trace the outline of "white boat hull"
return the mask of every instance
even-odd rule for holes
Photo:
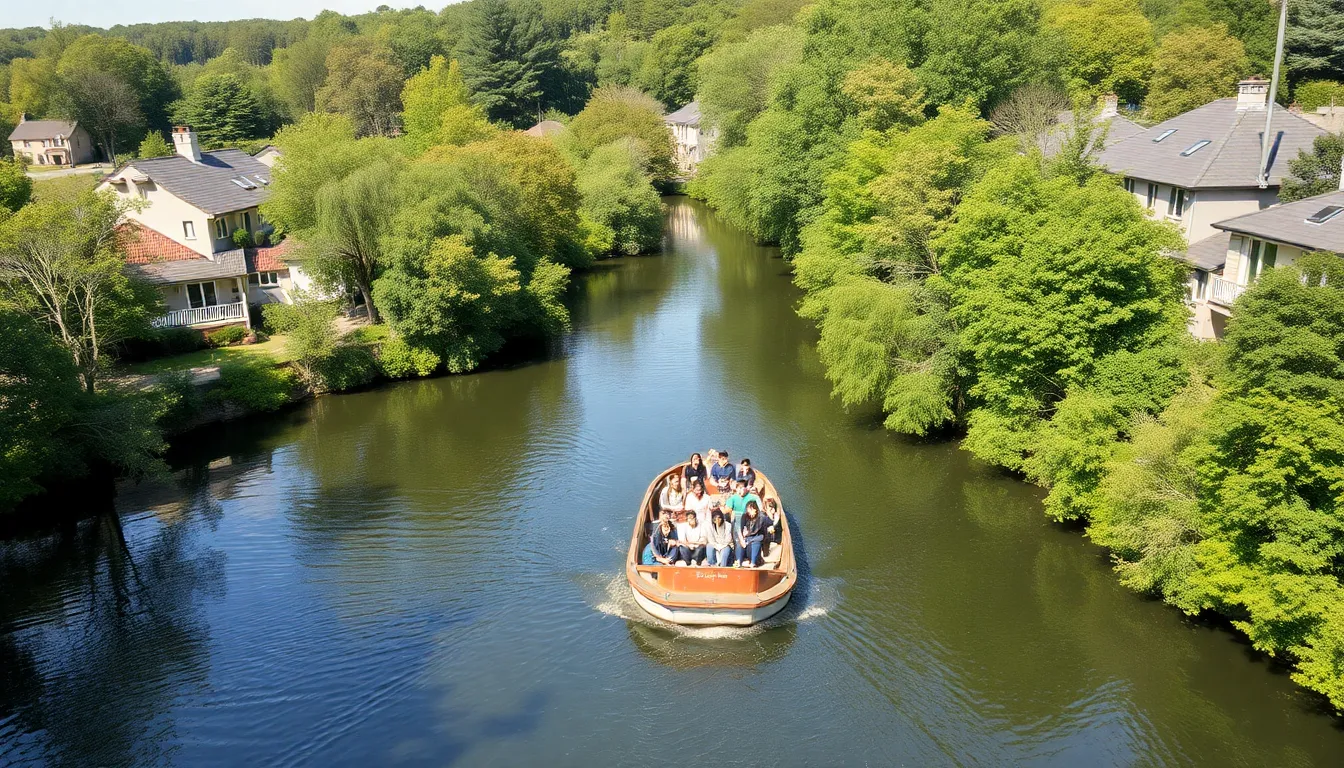
[[[649,614],[664,621],[681,625],[725,625],[748,626],[764,621],[781,611],[788,603],[791,598],[791,592],[772,603],[752,609],[700,608],[668,607],[652,601],[632,587],[631,590],[636,603]]]

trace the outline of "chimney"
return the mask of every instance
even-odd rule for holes
[[[174,147],[177,153],[195,163],[201,163],[201,155],[196,135],[189,126],[174,126],[172,134]]]
[[[1101,96],[1101,108],[1098,115],[1099,119],[1106,119],[1118,116],[1118,96],[1114,93],[1108,93]]]
[[[19,122],[22,124],[28,120],[28,115],[25,113],[21,113]]]
[[[1237,110],[1264,110],[1268,104],[1270,83],[1258,75],[1254,75],[1249,78],[1238,83]]]

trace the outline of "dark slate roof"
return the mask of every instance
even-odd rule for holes
[[[1158,124],[1122,141],[1110,141],[1097,160],[1110,171],[1140,179],[1192,189],[1209,188],[1253,188],[1258,186],[1261,135],[1264,129],[1265,111],[1261,109],[1237,109],[1237,98],[1228,98],[1215,101]],[[1272,129],[1274,140],[1270,153],[1269,186],[1278,186],[1287,171],[1287,164],[1303,149],[1310,151],[1314,138],[1325,133],[1323,129],[1281,108],[1275,108]],[[1180,154],[1201,140],[1209,140],[1210,144],[1185,157]],[[1152,141],[1171,128],[1176,131],[1160,142]]]
[[[220,278],[238,277],[247,275],[247,267],[243,250],[235,249],[214,254],[213,260],[202,257],[191,259],[129,264],[131,269],[150,282],[165,284]]]
[[[71,136],[78,126],[77,122],[73,122],[57,120],[29,120],[19,124],[9,136],[9,141],[50,139],[59,135],[65,137]]]
[[[1207,271],[1217,271],[1224,266],[1231,236],[1225,232],[1219,232],[1192,244],[1184,254],[1179,256],[1181,260],[1199,269]]]
[[[1047,132],[1040,142],[1043,153],[1046,157],[1053,157],[1058,154],[1073,130],[1073,111],[1065,111],[1056,116],[1056,125]],[[1106,134],[1102,146],[1110,146],[1145,131],[1142,127],[1127,118],[1117,115],[1107,117],[1099,116],[1093,119],[1094,124],[1106,125]]]
[[[226,149],[203,153],[199,164],[179,155],[130,161],[127,165],[142,173],[174,195],[210,215],[228,213],[257,206],[265,200],[268,190],[267,184],[255,184],[255,189],[247,190],[230,180],[242,176],[271,181],[271,168],[241,150]]]
[[[681,124],[695,126],[699,125],[701,118],[701,113],[698,101],[692,101],[679,109],[665,116],[665,122],[671,124]]]
[[[1321,224],[1309,223],[1306,219],[1327,206],[1344,206],[1344,191],[1337,191],[1275,206],[1216,223],[1213,227],[1230,232],[1243,234],[1297,246],[1309,250],[1323,250],[1344,254],[1344,212]]]

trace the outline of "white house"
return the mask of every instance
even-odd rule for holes
[[[9,137],[14,156],[25,160],[29,165],[42,166],[68,166],[92,162],[95,158],[95,146],[85,129],[76,122],[59,120],[29,120],[24,115]]]
[[[172,133],[176,155],[130,161],[107,177],[98,187],[140,202],[128,212],[122,232],[130,266],[160,287],[168,312],[155,323],[161,326],[187,326],[203,328],[233,324],[250,325],[246,305],[289,300],[297,269],[283,261],[285,246],[269,247],[267,238],[272,229],[258,211],[271,183],[271,168],[243,151],[228,149],[202,153],[193,130],[176,126]]]
[[[674,139],[677,165],[684,173],[693,174],[699,162],[706,157],[717,136],[717,131],[713,128],[701,131],[701,114],[698,101],[693,101],[664,117],[665,122]]]

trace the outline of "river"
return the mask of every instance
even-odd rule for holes
[[[1344,731],[1318,704],[1226,630],[1201,624],[1119,587],[1103,554],[1078,532],[1046,521],[1038,490],[976,463],[953,443],[904,441],[884,431],[874,413],[847,413],[831,398],[784,262],[685,198],[669,198],[668,238],[662,254],[609,261],[576,281],[573,332],[537,360],[477,374],[411,382],[316,400],[279,415],[202,430],[174,450],[171,480],[123,488],[116,499],[127,546],[106,520],[65,540],[6,546],[0,564],[0,764],[92,765],[872,765],[1341,765]],[[628,596],[620,567],[635,507],[652,473],[711,446],[750,458],[774,480],[797,527],[804,573],[794,605],[763,628],[682,630],[645,618]]]

